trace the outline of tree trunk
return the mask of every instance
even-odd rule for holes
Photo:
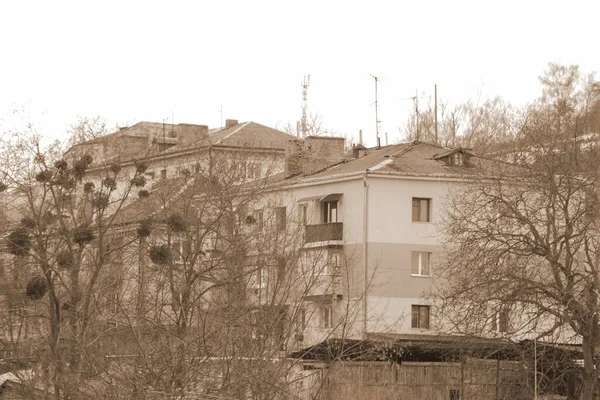
[[[589,400],[596,399],[594,395],[597,379],[594,362],[594,350],[591,338],[584,336],[582,342],[582,349],[584,361],[584,370],[582,373],[582,380],[578,398],[581,400]]]

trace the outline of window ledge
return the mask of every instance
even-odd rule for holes
[[[414,274],[411,274],[412,277],[425,278],[431,278],[431,275]]]

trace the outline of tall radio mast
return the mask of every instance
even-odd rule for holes
[[[301,133],[301,138],[304,139],[306,138],[308,132],[307,117],[307,94],[308,88],[310,84],[310,74],[307,76],[305,76],[301,85],[302,87],[302,94],[303,98],[302,105]]]

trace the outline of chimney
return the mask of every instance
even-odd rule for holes
[[[236,125],[238,125],[238,120],[230,119],[226,119],[225,129],[231,128],[232,127]]]
[[[362,147],[363,143],[363,139],[362,130],[363,129],[359,130],[359,145],[361,145]]]
[[[366,155],[367,149],[366,147],[361,144],[357,144],[359,145],[353,146],[353,157],[355,158],[359,158],[365,155]]]
[[[287,141],[285,156],[284,172],[286,177],[289,177],[302,174],[303,172],[303,167],[305,163],[304,156],[304,140],[297,139],[293,140],[293,139]]]
[[[177,139],[177,143],[180,145],[186,145],[197,142],[207,137],[208,137],[208,125],[180,124],[176,125]]]
[[[302,174],[310,174],[344,161],[344,145],[345,139],[340,137],[313,136],[309,136],[304,140],[289,140],[286,149],[285,172],[286,177]]]

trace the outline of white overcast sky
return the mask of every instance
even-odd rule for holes
[[[537,78],[551,61],[567,64],[579,64],[583,71],[600,71],[599,35],[600,1],[422,1],[186,1],[118,1],[3,1],[0,6],[0,133],[15,125],[15,120],[31,120],[41,134],[59,138],[78,116],[103,116],[112,125],[133,124],[141,120],[204,124],[220,127],[220,105],[225,119],[250,120],[270,126],[299,120],[301,111],[301,82],[304,75],[310,74],[309,111],[321,113],[326,126],[342,134],[356,136],[361,128],[369,145],[375,143],[374,84],[371,74],[380,77],[379,94],[381,133],[388,132],[390,141],[397,140],[413,102],[401,99],[413,96],[416,90],[430,96],[436,83],[440,100],[458,104],[470,97],[499,95],[519,105],[534,99],[541,92]]]

